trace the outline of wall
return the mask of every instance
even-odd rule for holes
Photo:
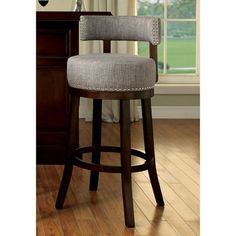
[[[76,0],[49,0],[48,4],[44,7],[41,6],[38,2],[38,0],[36,0],[36,10],[39,11],[72,11],[74,9],[75,1]]]
[[[157,94],[159,95],[155,95],[152,99],[152,110],[153,118],[168,119],[199,119],[200,117],[200,96],[197,94],[190,95],[188,94]],[[141,118],[141,107],[139,102],[138,110]]]
[[[164,95],[166,94],[161,94],[159,95],[155,95],[152,100],[152,104],[155,106],[199,106],[200,104],[200,96],[195,94],[193,95],[186,95],[188,94],[182,95],[178,94],[178,95],[173,94]]]

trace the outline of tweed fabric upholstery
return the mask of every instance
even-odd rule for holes
[[[138,41],[146,41],[151,43],[154,45],[160,44],[161,39],[160,20],[158,17],[146,16],[80,16],[80,40],[115,40]]]
[[[155,84],[156,76],[156,68],[155,63],[153,59],[138,56],[134,56],[123,54],[119,54],[105,53],[103,54],[94,54],[73,56],[68,59],[67,66],[67,74],[68,82],[70,87],[84,89],[88,90],[105,91],[136,91],[147,90],[153,88]]]

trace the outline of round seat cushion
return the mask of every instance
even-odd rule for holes
[[[102,91],[134,91],[147,90],[153,88],[155,84],[156,78],[156,68],[155,61],[152,59],[138,56],[134,56],[123,54],[117,54],[106,53],[102,54],[97,54],[81,55],[73,56],[68,59],[67,66],[67,75],[69,86],[73,88],[77,88],[89,90]]]

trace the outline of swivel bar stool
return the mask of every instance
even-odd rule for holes
[[[118,16],[81,16],[80,23],[80,40],[103,40],[103,53],[98,54],[80,55],[69,57],[67,65],[67,77],[69,85],[71,100],[69,123],[68,154],[60,187],[57,198],[56,205],[56,209],[62,209],[70,181],[74,165],[86,169],[91,170],[90,179],[90,191],[97,191],[99,172],[121,173],[122,190],[125,222],[127,227],[135,227],[132,193],[131,173],[148,170],[149,175],[156,201],[159,206],[164,206],[164,203],[160,187],[156,170],[151,109],[151,98],[154,94],[154,87],[157,80],[157,46],[160,42],[160,19],[156,17]],[[101,146],[101,112],[103,99],[111,99],[120,101],[120,147],[112,146]],[[93,119],[92,146],[86,147],[78,147],[78,115],[79,101],[80,97],[93,98]],[[131,148],[130,133],[130,99],[141,99],[143,122],[143,128],[145,153]],[[144,41],[149,42],[149,46],[150,58],[123,54],[116,54],[110,53],[111,49],[111,40]],[[101,152],[109,152],[120,153],[121,159],[121,166],[112,166],[100,164],[100,158]],[[141,158],[146,161],[142,164],[131,166],[131,155]],[[92,153],[92,159],[91,163],[84,161],[82,157],[84,153]]]

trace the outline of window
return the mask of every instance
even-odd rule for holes
[[[161,17],[162,35],[162,41],[158,48],[158,56],[159,82],[165,84],[172,83],[199,83],[199,5],[199,0],[137,0],[137,15],[143,15],[141,16],[150,15]],[[148,56],[148,44],[144,42],[138,42],[138,54],[144,56]]]

